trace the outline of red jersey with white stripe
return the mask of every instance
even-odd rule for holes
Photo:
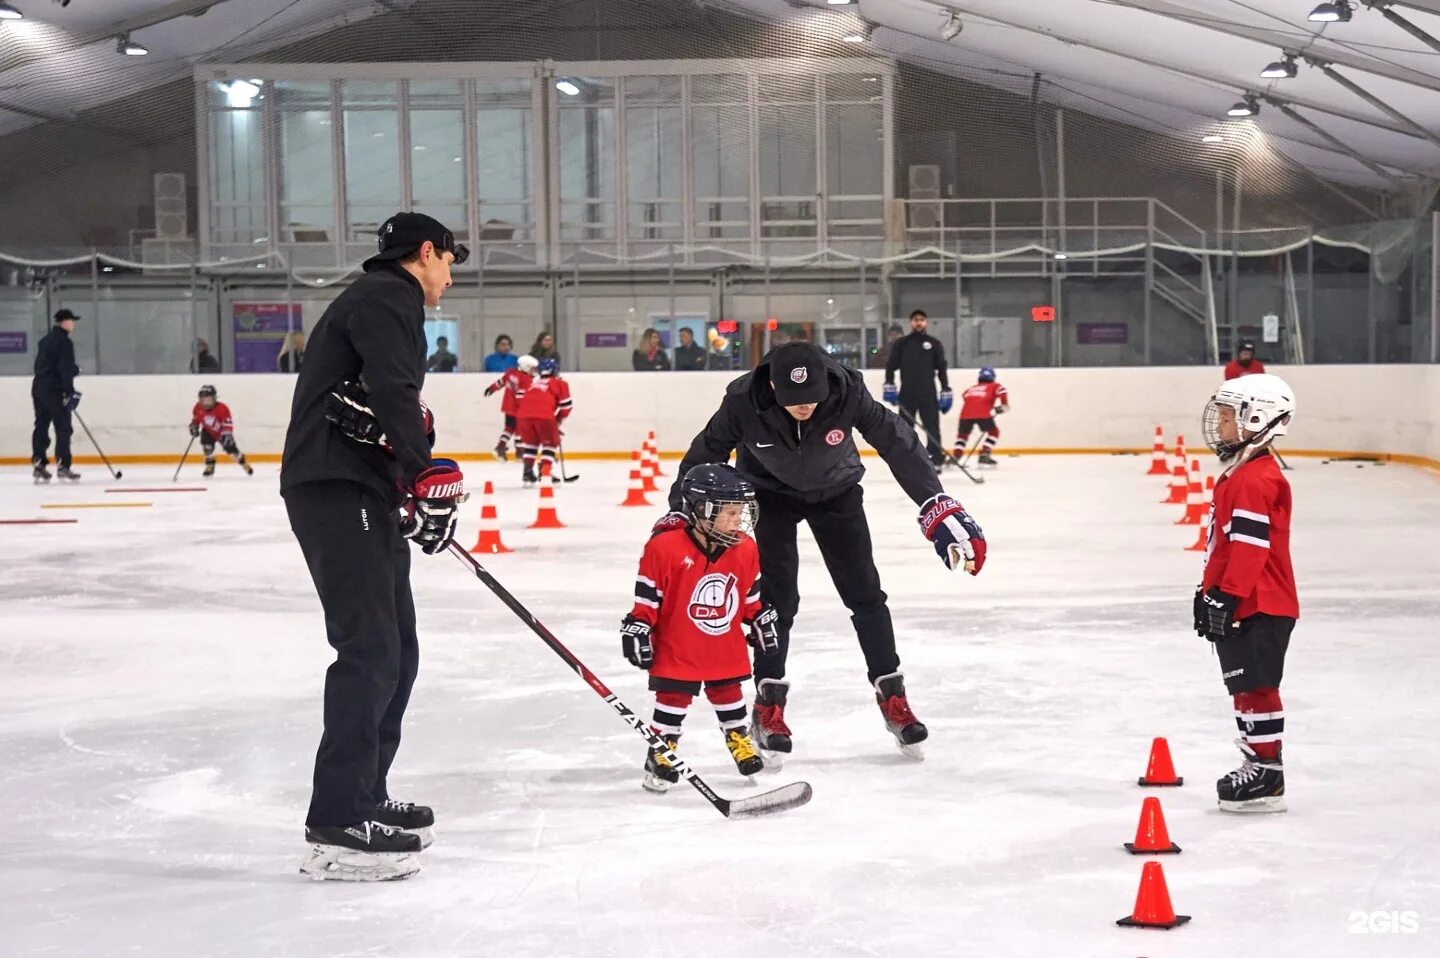
[[[525,390],[519,402],[515,415],[520,419],[529,418],[561,422],[570,414],[572,407],[570,388],[567,382],[557,375],[535,377]]]
[[[1257,359],[1252,359],[1248,366],[1233,359],[1226,364],[1224,371],[1224,379],[1227,381],[1247,375],[1264,374],[1266,370],[1263,364]]]
[[[685,527],[655,535],[646,545],[637,574],[633,615],[653,626],[654,661],[650,671],[653,676],[689,681],[710,681],[749,677],[751,667],[745,629],[761,609],[758,552],[755,541],[747,536],[712,561],[701,551]]]
[[[204,432],[216,437],[223,437],[233,433],[233,422],[231,413],[227,405],[222,402],[216,402],[214,406],[207,410],[201,403],[197,402],[193,408],[191,424],[199,424]]]
[[[1222,591],[1240,597],[1235,618],[1242,619],[1258,613],[1297,618],[1300,610],[1290,555],[1291,489],[1273,455],[1264,450],[1217,481],[1211,510],[1203,590],[1218,586]]]
[[[993,417],[995,406],[1008,406],[1008,392],[1004,386],[998,382],[993,381],[986,383],[978,383],[966,389],[962,394],[961,419],[988,419]]]
[[[512,367],[504,372],[491,388],[503,389],[502,400],[502,414],[508,416],[517,416],[521,400],[532,381],[532,376],[516,367]]]

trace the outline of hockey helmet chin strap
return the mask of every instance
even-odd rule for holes
[[[1275,426],[1291,414],[1287,412],[1277,416],[1253,436],[1247,439],[1243,438],[1235,443],[1226,445],[1225,450],[1216,449],[1224,468],[1221,474],[1227,474],[1259,452],[1269,447],[1274,438],[1271,433]]]

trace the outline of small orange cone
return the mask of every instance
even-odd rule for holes
[[[539,487],[539,505],[536,518],[527,528],[536,529],[545,529],[566,528],[560,520],[554,504],[554,488],[552,483],[542,483]]]
[[[1208,544],[1208,532],[1211,512],[1210,505],[1213,501],[1214,476],[1207,476],[1205,484],[1205,507],[1203,512],[1196,542],[1190,546],[1186,547],[1186,551],[1206,551]]]
[[[1174,464],[1171,469],[1171,479],[1168,496],[1161,503],[1168,504],[1181,504],[1185,502],[1188,491],[1188,481],[1187,464],[1183,436],[1178,436],[1177,440]]]
[[[1167,455],[1163,435],[1162,426],[1156,425],[1152,450],[1152,459],[1147,475],[1161,475],[1166,476],[1170,475],[1170,469],[1167,462]]]
[[[477,543],[469,550],[473,553],[497,554],[508,553],[514,551],[503,543],[499,532],[497,511],[493,501],[494,490],[492,481],[486,481],[483,488],[482,508]]]
[[[654,467],[654,476],[661,477],[668,475],[661,468],[659,452],[654,430],[650,430],[647,434],[647,438],[644,445],[644,450],[648,455]]]
[[[1142,786],[1156,787],[1163,786],[1179,786],[1183,784],[1183,779],[1175,774],[1167,740],[1163,737],[1156,737],[1153,741],[1146,773],[1137,783]]]
[[[1158,861],[1149,861],[1144,865],[1134,910],[1130,916],[1117,920],[1116,924],[1123,927],[1158,928],[1168,930],[1190,921],[1192,916],[1175,914],[1169,895],[1161,865]]]
[[[642,474],[642,451],[633,451],[631,455],[631,464],[628,489],[626,499],[619,504],[623,507],[644,506],[648,508],[651,504],[646,500]]]
[[[1183,516],[1174,524],[1189,525],[1200,524],[1206,511],[1206,504],[1204,486],[1202,481],[1198,459],[1191,459],[1187,485],[1186,510]]]
[[[1124,843],[1124,847],[1132,854],[1168,854],[1181,852],[1181,848],[1172,842],[1169,836],[1159,799],[1152,796],[1144,799],[1134,842]]]

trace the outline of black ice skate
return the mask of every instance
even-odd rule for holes
[[[1283,763],[1279,755],[1273,760],[1261,759],[1244,740],[1235,740],[1245,758],[1241,766],[1217,781],[1217,796],[1219,808],[1224,811],[1240,813],[1266,813],[1286,811]]]
[[[903,675],[898,672],[876,678],[875,685],[877,702],[885,719],[887,729],[895,737],[898,747],[908,757],[920,759],[924,757],[921,745],[928,737],[928,728],[919,721],[909,706],[905,691]]]
[[[496,459],[502,463],[508,461],[508,450],[507,445],[503,442],[498,442],[494,448],[493,453]]]
[[[36,462],[33,464],[32,477],[35,484],[47,484],[52,480],[53,476],[49,471],[45,462]]]
[[[433,825],[435,821],[433,811],[430,807],[387,799],[378,805],[374,814],[374,820],[380,824],[412,834],[419,838],[421,849],[428,848],[434,841]]]
[[[523,471],[522,478],[522,482],[525,487],[534,487],[539,481],[535,473],[532,468],[528,468]]]
[[[749,777],[758,773],[764,769],[765,763],[758,751],[751,735],[743,728],[726,730],[725,737],[725,744],[733,759],[740,774]]]
[[[205,460],[204,469],[202,475],[207,478],[214,476],[216,465],[214,460]]]
[[[647,755],[644,767],[645,774],[642,780],[642,787],[649,791],[659,794],[667,792],[671,786],[679,781],[679,774],[672,765],[669,759],[652,749]],[[667,735],[662,737],[672,752],[678,745],[679,735]]]
[[[76,472],[68,465],[62,465],[57,468],[56,473],[56,477],[63,480],[74,481],[78,481],[82,475]]]
[[[384,881],[408,878],[419,871],[418,853],[421,847],[418,836],[372,821],[345,826],[307,827],[305,833],[310,850],[300,868],[301,873],[316,880],[367,881]]]
[[[785,755],[792,751],[792,734],[785,721],[784,714],[789,685],[787,681],[767,678],[758,680],[756,697],[753,710],[752,738],[762,754],[765,765],[774,771],[782,767]]]
[[[982,451],[978,458],[979,463],[983,465],[994,466],[998,465],[998,463],[989,451]]]

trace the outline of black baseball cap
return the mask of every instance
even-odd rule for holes
[[[68,309],[61,309],[54,314],[54,322],[57,323],[67,320],[79,321],[80,317]]]
[[[378,253],[365,261],[362,267],[367,273],[382,264],[400,259],[414,252],[426,241],[432,242],[438,251],[453,253],[455,265],[462,264],[468,259],[469,251],[465,245],[456,243],[453,233],[439,221],[427,215],[413,212],[399,212],[385,221],[378,230]]]
[[[797,341],[778,346],[768,356],[770,375],[777,402],[783,406],[802,405],[822,402],[829,394],[828,378],[822,354],[818,347],[808,342]]]
[[[1254,342],[1244,341],[1239,344],[1238,351],[1248,351],[1254,354],[1255,350]]]

